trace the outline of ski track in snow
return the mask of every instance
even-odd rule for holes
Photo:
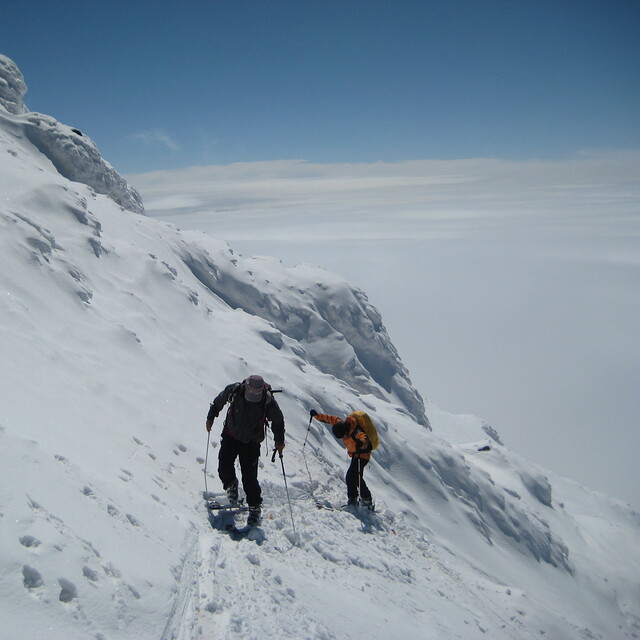
[[[458,572],[440,560],[436,549],[427,537],[388,509],[378,513],[317,509],[308,485],[294,482],[292,506],[296,532],[291,528],[291,515],[283,488],[269,482],[262,484],[269,497],[264,506],[262,525],[236,541],[223,528],[233,517],[228,514],[208,516],[203,502],[198,509],[201,519],[209,525],[198,529],[198,542],[192,542],[182,572],[183,589],[177,596],[173,616],[161,640],[263,640],[279,638],[285,640],[357,640],[363,637],[358,621],[362,615],[368,617],[367,638],[374,640],[396,637],[424,637],[425,626],[433,627],[432,611],[434,601],[466,612],[464,623],[470,629],[464,638],[484,637],[491,627],[496,639],[540,637],[528,633],[516,613],[508,619],[483,592],[494,592],[500,587],[487,578],[482,584],[470,584],[463,568]],[[447,637],[456,637],[444,624],[441,632]],[[317,610],[332,611],[331,616],[318,617]],[[247,514],[238,514],[234,520],[242,525]],[[339,505],[340,497],[333,487],[332,496]]]
[[[379,536],[397,536],[393,529],[380,524],[374,524],[375,534],[365,532],[367,521],[376,521],[378,516],[364,516],[362,520],[348,513],[318,512],[310,499],[304,508],[296,503],[294,510],[298,531],[294,534],[289,521],[288,505],[264,509],[263,524],[241,540],[234,540],[226,532],[210,528],[200,532],[198,544],[197,575],[192,584],[191,607],[184,607],[179,634],[165,637],[186,640],[202,638],[290,638],[327,640],[342,637],[360,637],[357,628],[350,633],[348,627],[342,630],[332,630],[325,620],[319,619],[306,604],[308,585],[338,583],[365,593],[367,586],[366,574],[370,571],[384,574],[386,578],[410,585],[413,581],[410,558],[404,557],[402,565],[390,567],[375,560],[381,541]],[[310,524],[313,528],[313,535],[306,528]],[[380,637],[389,636],[387,629]]]
[[[310,500],[293,504],[297,533],[291,529],[287,505],[266,508],[263,524],[242,540],[233,540],[226,532],[212,528],[200,530],[196,554],[189,554],[194,566],[183,573],[189,576],[190,590],[177,596],[177,611],[162,640],[240,640],[277,638],[299,640],[361,639],[362,630],[358,623],[360,614],[376,620],[367,624],[367,637],[374,640],[392,638],[402,630],[402,637],[423,637],[425,625],[432,626],[431,611],[436,600],[466,612],[464,623],[470,628],[464,638],[483,637],[492,628],[495,638],[532,638],[541,636],[527,632],[516,612],[509,618],[494,609],[492,598],[482,596],[484,591],[495,592],[498,586],[487,579],[484,584],[469,584],[464,572],[457,572],[441,562],[432,544],[400,519],[390,522],[378,514],[355,516],[350,513],[318,510]],[[320,619],[308,603],[313,598],[324,599],[331,616]],[[337,593],[338,603],[327,597],[333,589]],[[442,633],[451,638],[451,630],[443,626]],[[398,618],[398,609],[403,610],[402,622]],[[391,609],[393,616],[385,615]]]

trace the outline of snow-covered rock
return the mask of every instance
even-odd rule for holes
[[[16,115],[24,114],[28,111],[23,102],[23,98],[27,91],[27,86],[21,73],[16,64],[10,59],[0,54],[0,106],[10,113]]]
[[[50,116],[29,112],[23,101],[23,97],[27,90],[27,86],[21,73],[13,61],[0,54],[0,119],[15,132],[16,137],[22,135],[36,147],[53,165],[60,174],[69,180],[86,184],[97,192],[108,196],[121,206],[133,212],[143,213],[144,207],[140,196],[109,163],[102,158],[94,142],[80,131],[60,123]]]
[[[308,265],[286,270],[276,259],[240,257],[221,240],[185,232],[128,211],[86,184],[65,178],[25,133],[25,118],[5,110],[0,116],[0,423],[0,638],[45,637],[86,640],[223,638],[298,639],[479,638],[628,639],[640,636],[640,516],[628,507],[536,467],[509,451],[490,427],[472,416],[453,416],[428,403],[429,431],[423,406],[375,310],[361,293],[335,275]],[[203,426],[209,403],[223,385],[256,372],[284,391],[278,397],[287,421],[286,469],[263,455],[259,468],[265,500],[263,525],[240,541],[224,534],[224,517],[206,518],[201,491],[221,492],[215,473],[220,419],[209,440]],[[378,505],[374,515],[315,509],[315,501],[338,506],[344,499],[345,451],[326,428],[309,422],[310,407],[340,415],[361,408],[373,415],[382,440],[365,475]]]

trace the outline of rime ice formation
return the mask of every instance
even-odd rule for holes
[[[5,56],[0,55],[0,117],[16,136],[23,136],[33,144],[44,156],[48,158],[58,172],[67,179],[88,185],[98,193],[108,196],[125,209],[139,213],[144,211],[142,200],[136,190],[129,186],[113,167],[102,158],[94,142],[77,130],[62,124],[50,116],[29,112],[23,101],[23,97],[27,90],[27,86],[21,73],[15,63]]]
[[[23,77],[20,71],[14,62],[5,56],[0,55],[0,106],[13,115],[21,115],[28,112],[23,102],[23,97],[27,91],[27,87]]]

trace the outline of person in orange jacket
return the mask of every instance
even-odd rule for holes
[[[358,501],[369,509],[373,509],[372,495],[363,477],[363,472],[371,457],[372,445],[367,433],[359,425],[355,418],[350,415],[343,419],[329,414],[321,414],[311,409],[310,414],[313,419],[326,424],[331,425],[333,434],[336,438],[341,439],[346,448],[351,461],[345,477],[347,487],[348,505],[358,505]]]

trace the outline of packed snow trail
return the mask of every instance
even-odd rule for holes
[[[346,512],[317,511],[310,500],[303,498],[293,501],[298,533],[291,531],[285,496],[277,487],[267,486],[271,498],[265,506],[263,524],[245,539],[235,541],[224,532],[203,526],[198,535],[197,553],[189,553],[189,560],[197,569],[182,571],[191,582],[191,593],[177,597],[184,604],[175,611],[180,623],[172,636],[167,634],[162,640],[230,639],[357,640],[363,638],[362,621],[367,620],[367,637],[378,640],[394,637],[428,637],[424,630],[433,629],[433,638],[442,637],[433,623],[433,602],[442,616],[442,603],[462,601],[460,577],[442,574],[450,586],[447,594],[439,584],[437,592],[430,586],[430,571],[441,571],[429,541],[389,513],[392,523],[377,514],[363,514],[359,517]],[[486,609],[488,603],[477,598],[477,606],[468,608],[469,638],[482,636],[486,618],[497,618]],[[202,522],[207,523],[206,513],[201,508]],[[318,611],[329,611],[331,615],[319,615]],[[501,638],[514,637],[505,632]],[[398,607],[405,613],[399,617]]]

